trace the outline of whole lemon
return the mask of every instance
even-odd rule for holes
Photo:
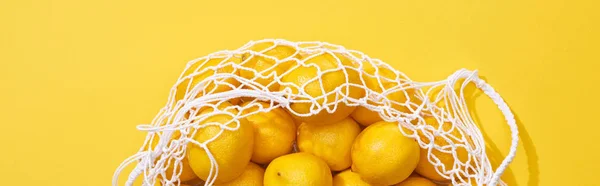
[[[198,178],[199,179],[195,179],[190,181],[184,182],[185,183],[180,186],[183,186],[187,185],[190,186],[197,186],[204,185],[205,183],[204,181]]]
[[[469,182],[461,184],[454,185],[451,183],[448,184],[448,186],[477,186],[479,185],[475,178],[473,178],[466,180],[466,179],[464,180]]]
[[[235,63],[239,63],[239,58],[214,57],[216,58],[209,58],[192,63],[182,74],[182,81],[177,86],[177,91],[175,97],[176,100],[180,100],[184,98],[194,87],[204,80],[208,78],[216,73],[225,74],[230,74],[239,75],[239,72],[235,70],[233,66],[229,65],[221,67],[213,70],[208,67],[215,67],[221,64],[229,63],[230,62]],[[217,84],[210,82],[200,89],[207,91],[198,93],[195,97],[199,97],[209,92],[217,93],[227,91],[232,89],[231,86],[237,87],[241,84],[234,78],[223,78],[225,79],[218,80],[227,84]]]
[[[254,162],[261,164],[265,164],[282,155],[292,152],[294,141],[296,137],[296,126],[291,116],[282,108],[275,108],[267,112],[258,112],[258,108],[269,108],[270,104],[263,102],[247,102],[241,105],[246,108],[242,113],[250,113],[257,112],[257,113],[246,117],[247,121],[254,127],[254,148],[251,160]]]
[[[411,176],[406,179],[403,181],[395,185],[396,186],[436,186],[437,184],[425,178],[421,177],[417,175],[418,176]]]
[[[134,180],[134,181],[132,185],[137,186],[141,186],[145,184],[149,184],[149,183],[145,181],[143,175],[142,175],[138,177]],[[159,175],[159,177],[155,179],[154,184],[154,186],[162,186],[163,184],[162,185],[162,180]]]
[[[223,124],[228,123],[227,127],[238,127],[237,130],[227,130],[215,125],[208,125],[198,129],[193,139],[200,143],[215,139],[207,144],[207,148],[218,165],[217,177],[214,183],[222,183],[230,181],[242,174],[243,170],[250,160],[252,154],[254,138],[253,126],[244,118],[239,119],[239,126],[234,122],[229,122],[233,119],[230,115],[222,114],[213,115],[200,122],[201,126],[214,123]],[[196,175],[206,181],[211,171],[211,164],[209,156],[205,150],[197,145],[190,143],[187,148],[189,164]],[[219,104],[220,109],[233,114],[239,113],[230,103]],[[199,115],[209,114],[215,111],[212,107],[199,112]],[[216,175],[213,168],[213,176]]]
[[[184,155],[184,156],[180,163],[177,167],[175,166],[174,159],[170,162],[169,166],[166,170],[166,175],[168,180],[172,177],[173,171],[176,167],[177,168],[180,182],[184,182],[189,181],[198,178],[193,171],[189,164],[187,156]],[[152,149],[156,148],[160,139],[157,135],[152,141],[151,143]],[[174,131],[172,135],[171,140],[180,138],[182,134],[178,131]],[[181,169],[179,169],[179,166],[181,166]]]
[[[350,153],[354,140],[361,130],[359,126],[352,118],[348,117],[338,122],[326,125],[316,125],[305,123],[301,124],[298,130],[298,138],[297,143],[301,152],[308,152],[320,158],[326,162],[331,169],[331,170],[338,171],[344,170],[350,167],[352,163]]]
[[[419,147],[416,141],[403,135],[398,127],[398,124],[384,121],[372,124],[362,131],[357,137],[352,148],[351,154],[352,160],[352,171],[358,173],[363,180],[375,185],[392,185],[400,182],[408,177],[413,171],[419,161]]]
[[[294,58],[298,58],[301,56],[297,54],[296,49],[290,46],[281,45],[277,45],[273,42],[263,42],[261,43],[257,43],[247,49],[257,52],[262,52],[262,54],[272,57],[278,60],[288,59],[279,63],[272,59],[258,55],[253,56],[249,53],[242,54],[242,66],[253,69],[257,72],[243,69],[240,70],[240,75],[246,79],[253,80],[263,86],[267,87],[269,90],[274,91],[279,90],[279,84],[273,80],[276,73],[277,77],[281,75],[296,61],[288,60],[295,54]],[[267,76],[266,79],[257,75]]]
[[[301,152],[285,155],[277,158],[270,163],[266,169],[264,179],[264,185],[267,186],[332,186],[332,175],[330,170],[325,162],[312,154]]]
[[[428,156],[428,149],[421,149],[420,158],[419,162],[415,170],[419,174],[426,178],[438,181],[448,181],[448,179],[444,178],[436,171],[436,167],[429,161]],[[441,163],[445,165],[446,171],[450,170],[454,167],[455,159],[453,155],[449,153],[445,153],[435,148],[431,150],[432,155],[438,158]],[[455,137],[460,139],[462,136],[457,127],[452,127],[452,124],[448,122],[444,122],[441,127],[444,131],[448,132]],[[467,150],[463,147],[458,147],[456,150],[458,160],[464,163],[468,160],[468,154]],[[440,125],[436,119],[432,117],[425,117],[425,122],[430,125],[437,129]],[[434,136],[434,143],[439,146],[449,145],[447,141],[441,136]],[[417,132],[420,137],[425,143],[429,143],[431,141],[423,133],[421,130],[417,131]],[[449,139],[458,143],[455,139],[449,138]]]
[[[246,167],[243,173],[239,176],[233,180],[222,184],[215,184],[215,186],[261,186],[263,185],[264,169],[257,165],[251,162],[246,166]]]
[[[315,103],[323,106],[321,111],[317,112],[317,107],[312,102],[295,102],[290,105],[291,111],[301,114],[305,114],[316,113],[310,116],[302,117],[292,115],[298,120],[312,124],[325,124],[337,122],[345,118],[351,114],[356,107],[352,107],[342,102],[336,102],[337,99],[341,99],[344,94],[351,98],[358,99],[364,97],[364,90],[354,86],[344,85],[345,82],[356,84],[360,84],[360,77],[356,71],[344,67],[340,69],[336,58],[341,60],[341,64],[350,66],[353,65],[347,58],[340,54],[335,55],[327,53],[306,58],[305,64],[315,66],[303,66],[297,65],[288,73],[282,77],[282,82],[294,84],[294,86],[287,84],[279,86],[281,91],[287,88],[291,89],[293,94],[297,94],[301,92],[299,88],[305,93],[303,96],[309,96],[313,98],[317,98]],[[330,114],[325,108],[336,109]],[[303,101],[307,101],[307,98],[295,98]],[[326,73],[324,71],[333,70]],[[344,70],[347,70],[345,75]]]
[[[396,82],[396,78],[401,76],[396,75],[394,71],[384,67],[376,67],[372,64],[367,62],[362,64],[364,72],[361,75],[365,82],[365,86],[375,93],[381,94],[385,91],[394,88],[400,88],[404,86],[403,84],[408,82],[403,82],[402,78]],[[405,91],[398,89],[392,92],[387,94],[385,97],[398,103],[390,102],[391,107],[401,112],[409,112],[409,105],[401,105],[409,99],[412,103],[418,101],[414,97],[415,89],[407,88]],[[384,120],[380,116],[379,112],[372,111],[365,107],[359,106],[351,115],[358,123],[364,126],[367,126],[376,122]],[[376,106],[383,106],[383,100],[375,101],[368,100],[367,103]],[[390,115],[385,109],[383,113]]]
[[[340,173],[339,173],[333,177],[333,186],[371,186],[371,185],[360,178],[360,175],[357,174],[348,169]]]
[[[141,185],[139,186],[143,185],[142,180],[143,180],[141,175],[140,177],[138,177],[133,184],[134,185],[136,186]],[[161,186],[165,185],[165,186],[169,184],[163,184],[161,179],[159,178],[158,177],[154,183],[154,186]],[[188,184],[179,184],[179,186],[191,186]],[[177,185],[177,182],[174,183],[170,185]]]

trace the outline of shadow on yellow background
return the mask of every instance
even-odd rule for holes
[[[495,140],[489,137],[489,131],[486,130],[486,124],[482,122],[477,108],[477,102],[483,99],[490,99],[471,82],[464,90],[467,105],[474,120],[480,127],[480,129],[486,142],[486,152],[488,155],[494,171],[502,162],[508,153],[508,149],[500,149],[496,144]],[[519,132],[519,146],[518,150],[525,151],[527,164],[527,186],[539,186],[539,172],[538,157],[535,146],[532,141],[527,130],[525,128],[523,123],[519,118],[518,114],[511,110],[513,112]],[[519,185],[517,181],[510,165],[505,171],[502,177],[502,180],[509,185]],[[499,124],[506,123],[502,117],[502,121],[494,122]],[[494,109],[493,107],[486,107],[487,111]],[[482,76],[480,79],[487,80],[486,76]],[[509,139],[510,134],[506,134],[506,138]],[[506,103],[510,106],[510,103]]]

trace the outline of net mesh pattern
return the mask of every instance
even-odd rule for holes
[[[117,185],[118,176],[125,166],[137,162],[135,169],[130,173],[126,185],[131,185],[137,177],[143,178],[143,185],[155,185],[159,179],[162,185],[177,185],[188,145],[206,150],[211,162],[211,171],[205,185],[212,185],[218,175],[219,166],[207,145],[219,137],[222,132],[239,130],[241,119],[261,112],[268,112],[276,108],[283,108],[295,117],[307,117],[355,107],[362,107],[378,113],[383,120],[398,123],[398,127],[405,136],[415,139],[421,148],[427,150],[427,160],[432,164],[439,175],[452,181],[453,185],[490,184],[506,185],[498,178],[513,158],[516,145],[516,128],[513,117],[503,100],[491,87],[477,76],[477,72],[461,69],[444,80],[436,82],[417,82],[378,59],[372,58],[361,52],[325,42],[293,42],[276,38],[250,42],[238,49],[221,51],[190,61],[171,90],[167,103],[159,112],[149,125],[139,125],[138,129],[148,133],[144,143],[138,152],[124,161],[115,173],[113,185]],[[484,138],[471,116],[465,100],[464,89],[469,83],[473,83],[491,97],[504,113],[513,133],[513,144],[509,154],[498,169],[494,171],[486,154]],[[196,141],[192,138],[200,128],[217,125],[222,131],[208,140]],[[285,78],[301,72],[306,76],[302,84],[290,81]],[[227,122],[206,122],[207,118],[218,115],[230,118]],[[451,166],[440,162],[440,153],[455,160]],[[212,109],[211,113],[197,114],[206,109]],[[302,105],[309,109],[299,109],[293,105]],[[251,103],[242,106],[236,103],[242,101]],[[269,103],[268,108],[257,101]]]

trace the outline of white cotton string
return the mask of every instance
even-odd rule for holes
[[[206,146],[217,138],[225,131],[237,131],[240,125],[239,119],[277,108],[286,109],[290,114],[300,117],[306,117],[325,112],[332,113],[337,111],[342,104],[350,107],[360,106],[378,113],[383,120],[397,123],[404,136],[416,139],[420,147],[428,150],[427,158],[441,176],[458,185],[470,184],[472,177],[480,184],[487,183],[505,185],[499,178],[514,157],[518,138],[518,133],[512,114],[500,96],[474,72],[462,69],[442,81],[432,82],[414,82],[406,75],[380,60],[372,58],[359,51],[346,49],[341,46],[323,42],[294,42],[278,39],[266,39],[250,42],[235,50],[225,50],[192,60],[188,63],[170,92],[167,102],[150,124],[137,126],[139,131],[149,132],[140,151],[124,161],[116,170],[113,179],[113,186],[117,186],[118,176],[126,165],[139,161],[127,180],[127,186],[143,173],[145,185],[155,183],[158,177],[165,186],[178,185],[182,161],[188,144],[205,150],[211,165],[205,185],[213,185],[218,177],[219,168],[214,155]],[[475,82],[478,87],[494,100],[504,114],[511,128],[512,139],[511,152],[494,173],[485,151],[485,144],[482,134],[470,115],[463,90],[469,82]],[[281,79],[299,68],[310,68],[316,70],[317,75],[305,81],[301,86]],[[199,130],[209,126],[216,126],[221,129],[218,134],[203,142],[196,141],[192,138]],[[329,73],[340,77],[341,84],[331,90],[324,89]],[[250,104],[243,106],[234,105],[229,108],[219,108],[223,102],[251,98]],[[330,55],[333,59],[330,64],[322,67],[311,60],[322,55]],[[227,123],[202,122],[208,118],[216,115],[223,115],[233,118]],[[432,150],[451,156],[454,160],[453,165],[445,165]],[[283,56],[266,55],[271,51],[278,50],[279,46],[293,51],[291,55]],[[309,83],[319,86],[320,94],[315,96],[309,94],[306,89]],[[252,66],[258,58],[265,63],[273,62],[272,66],[267,66],[258,71]],[[309,110],[301,112],[292,109],[291,104],[310,104]],[[365,92],[364,97],[351,97],[351,90],[361,90]],[[212,108],[214,112],[198,116],[199,108]],[[457,149],[464,149],[468,155],[466,160],[460,159]],[[173,175],[167,179],[165,172],[170,165],[174,165]],[[431,123],[426,123],[424,117],[433,117],[438,124],[437,128]],[[272,44],[258,51],[250,50],[253,46]],[[402,96],[406,101],[395,100],[388,97],[395,94]],[[454,88],[460,80],[464,80],[457,94]],[[450,130],[446,130],[442,125],[447,122],[451,124]],[[265,84],[258,82],[267,78],[273,80]],[[177,139],[170,138],[178,131],[181,136]],[[268,108],[256,102],[260,101],[269,103]],[[376,91],[367,86],[367,82],[375,85]],[[240,72],[250,72],[252,76],[242,76]],[[271,90],[272,85],[282,87],[280,90]],[[228,109],[239,110],[238,114],[230,113]],[[358,78],[357,82],[351,82],[350,78]],[[444,144],[438,144],[437,139],[444,141]],[[249,112],[250,107],[258,109]],[[151,143],[158,141],[153,148]],[[406,108],[402,112],[397,108]],[[439,103],[446,105],[440,108]]]
[[[144,170],[142,164],[143,166],[143,163],[139,163],[130,174],[127,181],[126,181],[125,185],[128,186],[132,186],[134,182],[139,176],[143,171]]]
[[[518,129],[515,121],[514,116],[508,106],[496,91],[488,84],[483,80],[478,77],[476,71],[472,72],[464,69],[461,69],[455,73],[450,78],[449,76],[449,81],[456,81],[464,78],[465,80],[461,88],[461,97],[464,103],[464,95],[462,95],[462,90],[464,90],[466,84],[472,81],[475,82],[476,86],[481,89],[484,93],[490,97],[502,112],[511,130],[511,145],[509,153],[506,157],[501,164],[493,174],[488,184],[489,185],[494,185],[498,184],[501,176],[507,167],[513,160],[515,156],[519,138],[518,137]],[[468,116],[469,120],[471,120],[468,112],[464,109],[456,109],[454,110],[459,110],[465,112],[462,114]],[[482,139],[480,131],[472,135],[476,135],[476,139]],[[484,144],[479,145],[483,148],[485,148]],[[473,127],[472,129],[479,131],[477,128]],[[453,83],[449,83],[449,85],[453,85]],[[456,106],[454,103],[450,105]],[[482,180],[478,180],[481,181],[486,181]],[[482,184],[481,182],[478,183]]]
[[[489,184],[492,185],[496,185],[500,179],[501,176],[504,172],[508,166],[515,158],[519,139],[518,133],[518,127],[516,121],[512,112],[506,103],[500,95],[487,83],[483,80],[478,78],[475,80],[477,87],[484,91],[484,93],[490,97],[502,112],[510,128],[511,132],[511,143],[510,150],[507,156],[496,170],[494,173],[492,178]]]
[[[144,156],[145,152],[141,152],[131,156],[122,162],[116,170],[113,175],[113,180],[112,182],[113,186],[119,185],[118,184],[118,180],[119,176],[121,173],[125,168],[125,167],[138,160],[142,157]]]

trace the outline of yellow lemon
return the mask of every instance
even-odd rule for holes
[[[162,184],[161,179],[157,178],[155,182],[154,181],[154,186],[162,186],[165,184]],[[143,184],[141,182],[142,179],[139,179],[142,177],[139,177],[133,185],[136,186],[142,186]],[[193,185],[185,184],[179,184],[179,186],[191,186]],[[175,185],[177,185],[177,183],[172,184]],[[141,181],[138,181],[139,180]]]
[[[314,57],[310,57],[304,63],[320,67],[320,71],[314,66],[305,67],[303,66],[298,66],[282,77],[282,82],[289,83],[296,85],[281,85],[280,90],[288,88],[292,90],[292,93],[297,94],[300,92],[298,88],[302,88],[305,93],[313,98],[320,97],[314,101],[324,106],[322,110],[313,115],[305,117],[300,117],[293,115],[296,119],[312,124],[325,124],[337,122],[345,118],[351,114],[356,107],[352,107],[340,102],[336,103],[336,99],[341,99],[342,95],[348,94],[348,97],[356,99],[364,97],[364,90],[354,86],[342,86],[347,82],[355,84],[360,84],[360,78],[357,71],[342,68],[347,70],[348,80],[342,69],[323,73],[323,71],[330,70],[338,68],[338,63],[336,57],[341,60],[342,64],[350,66],[353,65],[347,58],[341,55],[334,55],[325,53]],[[307,114],[312,113],[311,110],[316,110],[317,106],[309,102],[297,102],[290,105],[292,111],[301,114]],[[324,108],[327,107],[331,109],[335,108],[335,112],[330,113]],[[296,99],[307,101],[305,98],[298,98]],[[338,88],[340,93],[334,92]],[[317,77],[320,75],[320,81]]]
[[[436,171],[436,167],[431,163],[429,162],[427,149],[421,149],[420,159],[415,171],[424,177],[437,181],[445,181],[449,180],[443,177]],[[432,149],[431,151],[433,155],[439,159],[442,164],[444,164],[446,171],[452,169],[455,162],[454,156],[452,154],[446,153],[436,149]],[[462,136],[456,127],[453,128],[451,123],[446,122],[442,124],[442,130],[447,131],[453,130],[449,133],[459,139],[462,137]],[[468,153],[466,149],[459,147],[456,151],[458,157],[460,161],[464,163],[468,160]],[[449,145],[447,141],[443,137],[439,136],[434,136],[434,143],[439,146]],[[432,117],[425,117],[425,122],[430,125],[437,129],[440,126],[436,119]],[[423,133],[422,131],[417,131],[420,137],[425,143],[429,143],[430,141]],[[458,142],[451,138],[448,138],[453,141]]]
[[[166,175],[169,180],[172,176],[174,168],[177,168],[180,181],[185,182],[185,181],[189,181],[197,178],[197,177],[191,168],[188,161],[187,156],[184,155],[184,156],[180,163],[181,169],[179,169],[179,167],[175,167],[174,160],[175,159],[173,159],[166,170]],[[151,143],[152,149],[156,148],[160,139],[159,140],[158,136],[153,139]],[[181,134],[179,131],[175,131],[172,135],[171,140],[180,138]]]
[[[216,73],[223,74],[230,74],[239,75],[239,72],[235,70],[233,66],[229,65],[213,70],[209,69],[209,67],[213,67],[230,62],[239,63],[239,58],[235,58],[233,57],[228,59],[223,57],[216,58],[203,60],[198,61],[192,64],[184,71],[183,76],[183,81],[177,85],[176,100],[181,100],[186,95],[197,85],[204,80],[208,78]],[[205,87],[207,88],[201,88],[201,90],[206,90],[206,92],[201,92],[195,97],[199,97],[209,92],[217,93],[227,91],[233,88],[230,86],[237,87],[240,83],[236,79],[232,78],[224,78],[217,81],[225,83],[216,85],[214,82],[209,82]]]
[[[230,115],[221,114],[210,116],[199,124],[204,125],[211,123],[228,124],[227,127],[239,127],[238,129],[233,131],[222,129],[218,126],[212,125],[197,129],[197,133],[193,138],[196,142],[202,143],[212,139],[217,135],[219,136],[207,144],[207,148],[211,153],[218,165],[217,177],[215,183],[223,183],[232,180],[240,175],[251,158],[254,139],[253,127],[245,118],[241,118],[238,126],[236,122],[229,122],[233,119]],[[193,144],[189,144],[187,150],[189,163],[194,173],[202,179],[207,180],[211,170],[211,163],[209,157],[205,149]],[[224,103],[218,107],[232,114],[237,114],[238,112],[230,103]],[[211,108],[202,110],[200,115],[209,114],[215,110]]]
[[[193,185],[183,184],[179,184],[179,186],[191,186]],[[161,184],[157,182],[158,186],[163,186]],[[176,183],[173,185],[178,185]]]
[[[135,186],[143,186],[143,184],[148,184],[148,183],[144,181],[143,174],[141,175],[135,179],[132,185]],[[154,186],[162,186],[161,180],[160,178],[156,178],[154,184]]]
[[[458,184],[456,185],[465,186],[478,186],[478,184],[476,180],[477,179],[472,178],[468,180],[465,179],[465,181],[467,181],[471,183]],[[451,183],[449,183],[448,186],[455,186]],[[458,179],[457,181],[459,181]]]
[[[400,90],[396,90],[396,88],[404,87],[403,83],[407,83],[404,81],[394,81],[397,76],[392,70],[382,67],[378,67],[378,71],[376,73],[376,69],[372,64],[365,62],[363,67],[364,71],[361,75],[365,82],[366,87],[375,92],[381,94],[386,90],[390,90],[394,88],[393,92],[386,95],[386,98],[399,103],[390,103],[391,107],[399,111],[406,113],[410,111],[408,105],[400,105],[400,103],[405,103],[409,98],[411,102],[417,102],[416,98],[414,98],[415,90],[410,88],[405,91]],[[367,126],[376,122],[383,120],[378,112],[373,111],[361,106],[356,109],[351,115],[358,123],[364,126]],[[379,101],[370,101],[369,99],[368,103],[377,106],[383,106],[383,103]],[[384,110],[383,113],[390,114]]]
[[[298,138],[297,143],[301,152],[308,152],[324,160],[333,171],[340,171],[349,168],[352,163],[350,153],[354,140],[360,132],[360,127],[352,118],[348,117],[338,122],[326,125],[314,125],[305,123],[301,124],[298,130]]]
[[[275,91],[279,89],[279,84],[274,81],[274,75],[271,74],[276,72],[277,76],[282,75],[285,71],[289,69],[292,64],[296,62],[289,60],[281,61],[281,63],[276,63],[276,61],[272,59],[265,57],[257,55],[252,56],[251,54],[247,53],[242,56],[242,66],[244,66],[256,70],[256,73],[252,71],[242,69],[239,74],[246,79],[253,80],[259,84],[266,87],[270,90]],[[289,46],[281,45],[273,46],[276,45],[272,42],[261,42],[263,43],[258,43],[250,47],[249,50],[260,52],[265,55],[281,60],[290,57],[296,53],[296,49]],[[269,76],[265,78],[258,77],[258,75]],[[295,58],[299,58],[300,56],[296,54]]]
[[[195,180],[201,180],[199,179],[194,179],[194,180],[188,181],[186,183],[182,183],[178,185],[181,186],[191,186],[203,184],[203,182],[199,182]],[[142,186],[143,184],[143,175],[139,175],[141,176],[139,177],[134,181],[133,185],[136,186]],[[166,186],[168,184],[163,184],[162,182],[162,178],[163,177],[159,176],[154,183],[154,186],[161,186],[165,185]],[[177,185],[177,182],[176,182],[171,185]],[[196,184],[191,184],[193,183],[198,183]]]
[[[410,177],[399,183],[394,186],[436,186],[437,184],[425,178],[418,176],[410,176]]]
[[[347,170],[340,173],[339,173],[333,177],[333,186],[371,186],[371,185],[360,178],[360,175],[351,171],[352,170]]]
[[[408,177],[413,171],[419,161],[419,147],[416,141],[403,135],[398,127],[397,123],[385,122],[377,122],[364,129],[357,137],[352,148],[351,157],[352,155],[352,171],[358,173],[363,180],[375,185],[392,185],[400,182]]]
[[[266,169],[264,179],[264,185],[267,186],[332,186],[332,175],[330,170],[325,162],[312,154],[300,152],[286,155],[277,158],[270,163]]]
[[[252,156],[252,161],[261,164],[265,164],[282,155],[290,153],[293,148],[294,141],[296,137],[296,127],[293,120],[284,109],[276,108],[268,112],[260,112],[246,117],[250,124],[252,124],[254,128],[254,148]],[[265,108],[269,108],[270,104],[263,102],[258,102],[251,104],[253,102],[247,102],[241,105],[248,108],[243,111],[245,114],[250,113],[257,112],[260,107]]]
[[[185,181],[189,181],[197,178],[191,167],[187,158],[188,157],[184,157],[181,161],[181,165],[182,167],[181,171],[178,172],[180,181],[185,182]],[[173,169],[175,168],[173,162],[167,170],[166,169],[166,174],[169,179],[171,177],[173,173]]]
[[[295,119],[294,120],[295,126],[298,127],[303,123],[301,120]]]
[[[261,186],[263,185],[264,169],[257,165],[251,162],[246,166],[246,167],[243,173],[239,176],[233,180],[222,184],[215,184],[215,186]]]
[[[183,182],[191,182],[195,181],[200,180],[193,171],[190,165],[189,166],[189,161],[187,156],[184,156],[180,163],[181,163],[181,169],[177,168],[180,181]],[[166,170],[166,176],[170,179],[175,169],[174,160],[172,160],[169,166]],[[185,114],[185,119],[187,119],[191,117],[189,116],[195,115],[208,108],[209,107],[206,107],[198,109],[194,110],[191,110]],[[171,140],[178,139],[182,136],[180,131],[174,131],[172,135]],[[151,142],[152,146],[153,149],[157,146],[160,139],[158,137],[154,137],[156,138]],[[222,108],[232,105],[226,102],[221,105],[218,106]],[[190,143],[188,143],[188,147],[189,146],[193,145]]]
[[[190,181],[183,182],[185,183],[180,186],[197,186],[204,185],[205,183],[204,181],[198,178],[199,179],[195,179]]]

